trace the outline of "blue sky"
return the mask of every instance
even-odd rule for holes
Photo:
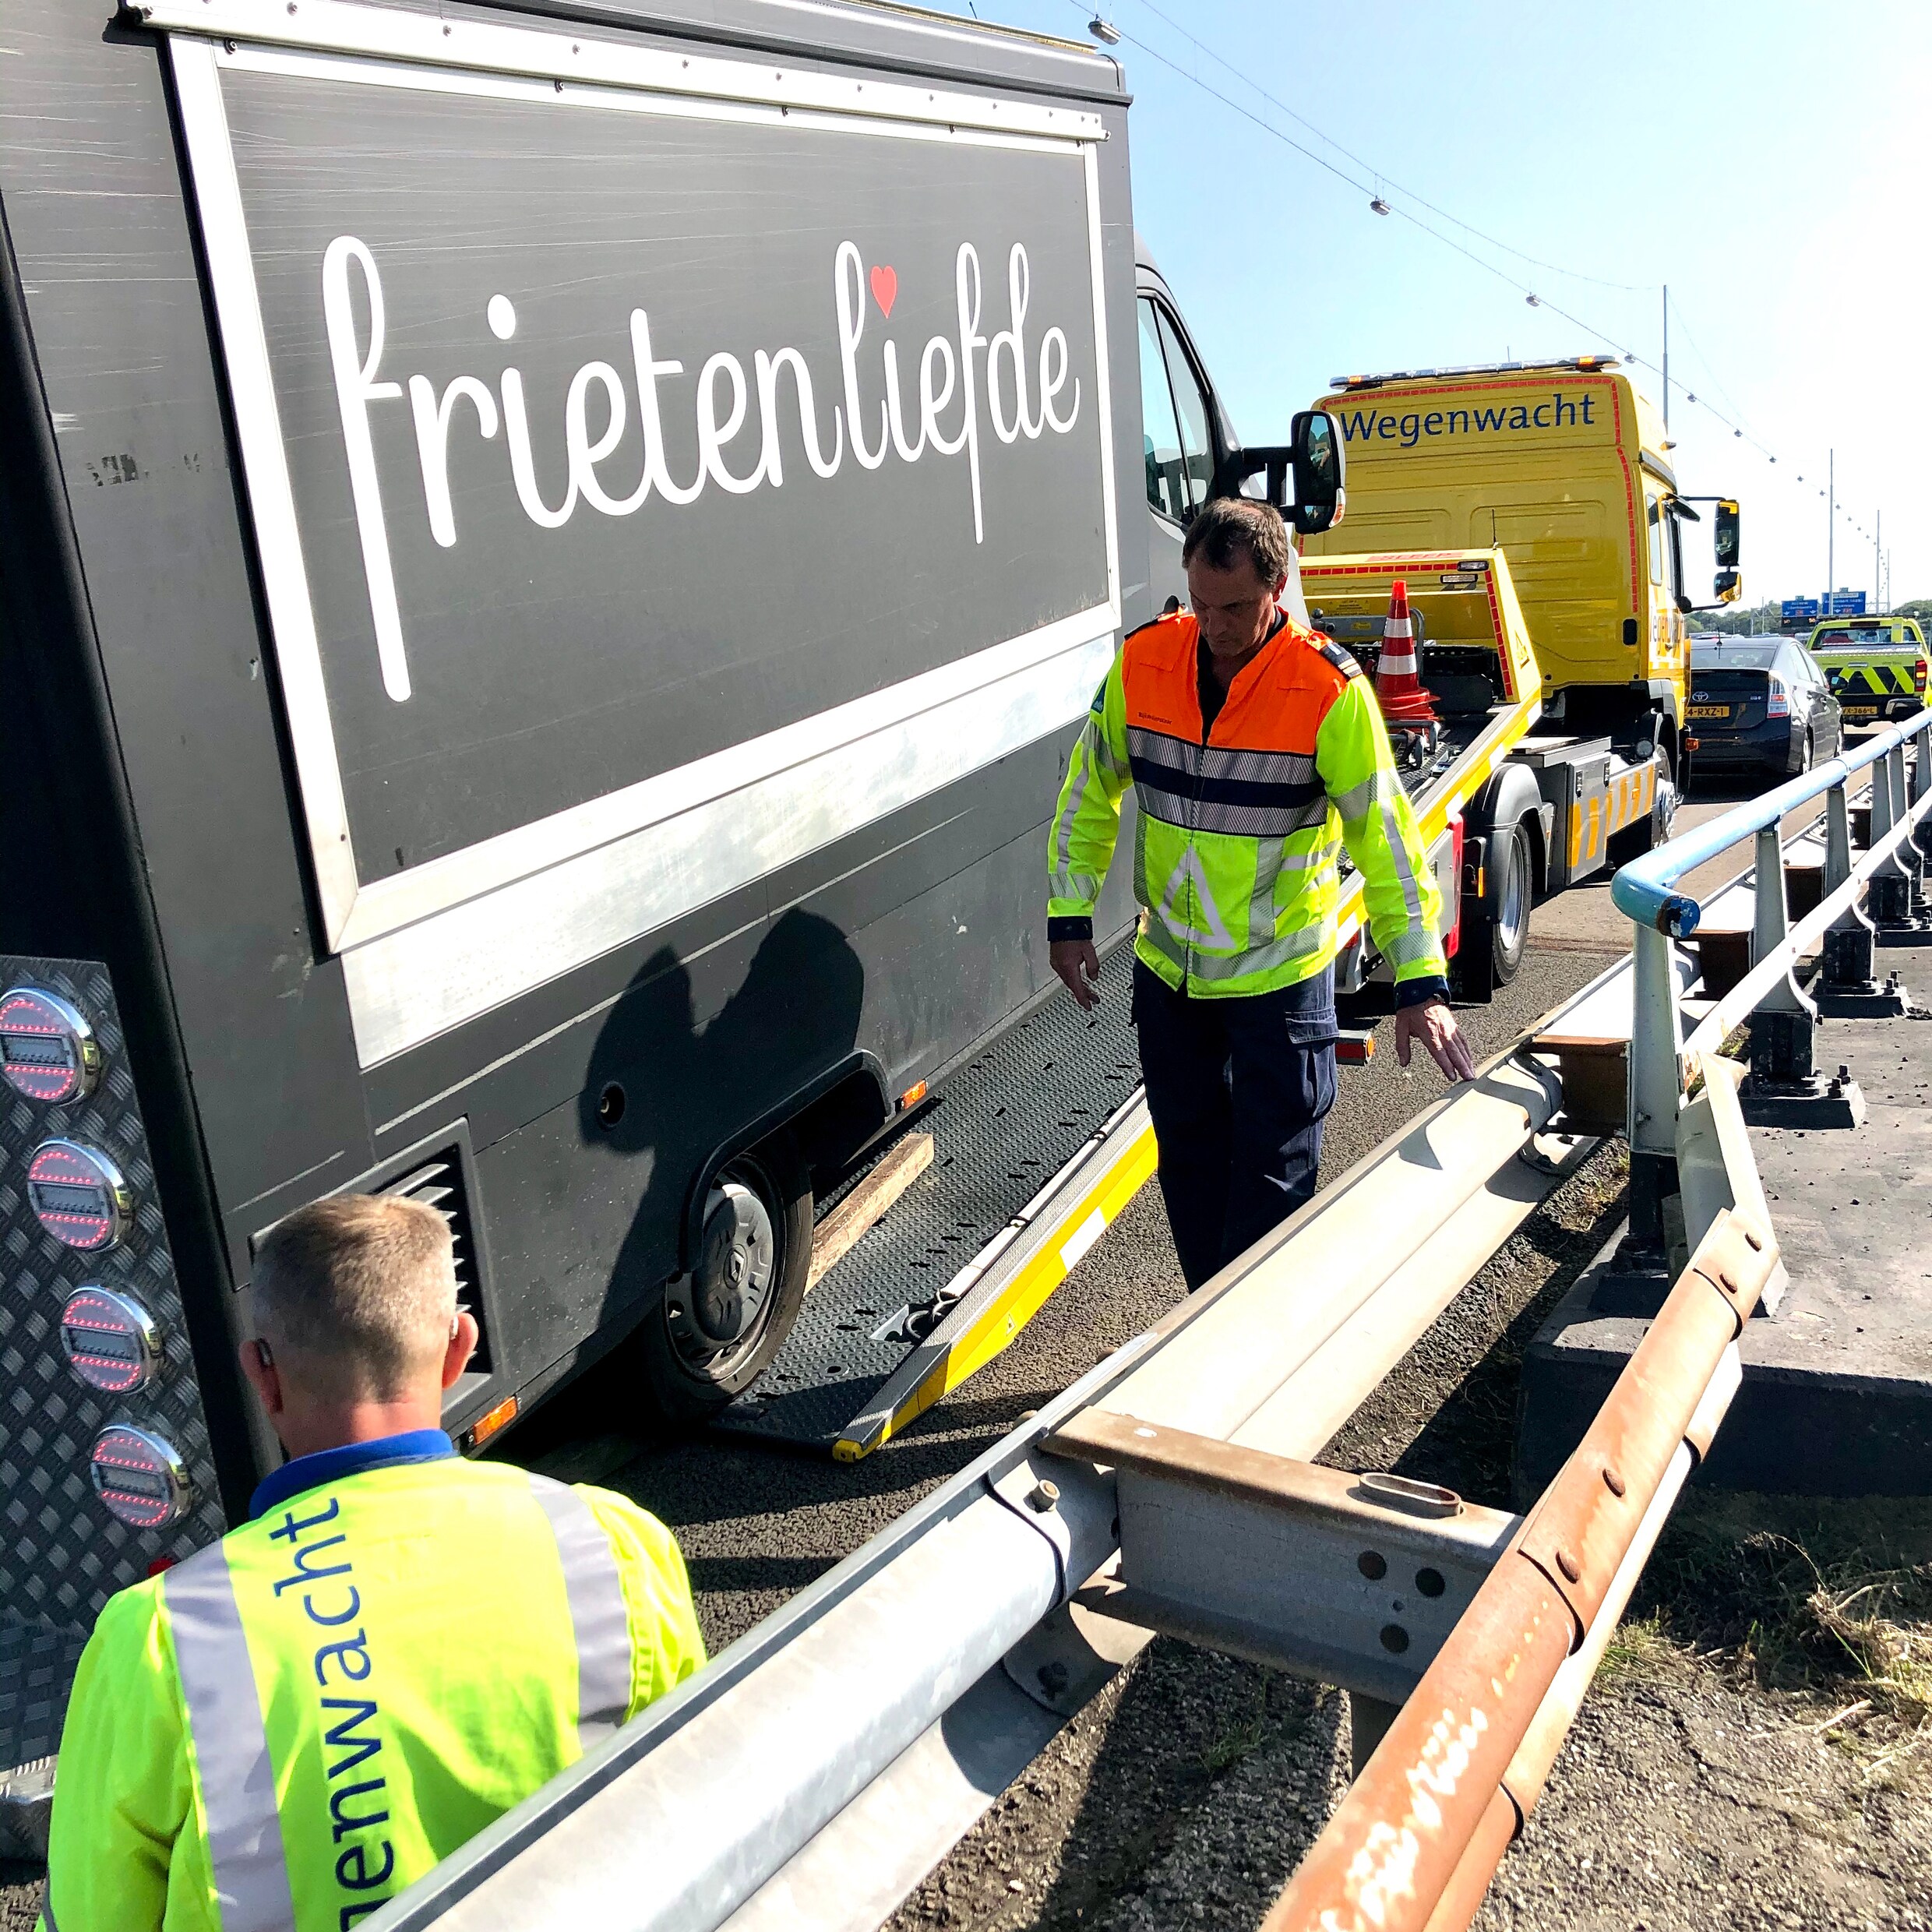
[[[1130,126],[1137,222],[1176,291],[1245,438],[1278,441],[1289,416],[1339,373],[1571,353],[1609,344],[1659,360],[1662,284],[1671,287],[1673,460],[1687,491],[1736,493],[1744,508],[1746,601],[1817,591],[1826,573],[1826,453],[1836,449],[1838,582],[1870,591],[1880,511],[1895,601],[1932,594],[1932,6],[1923,4],[1623,5],[1312,4],[1283,0],[1109,0],[1134,104]],[[1317,165],[1192,83],[1191,73],[1271,122],[1504,271],[1504,280]],[[1067,0],[974,0],[980,16],[1081,40],[1091,6]],[[1365,170],[1288,119],[1254,90],[1264,89],[1370,164]],[[1709,400],[1777,456],[1775,466],[1676,388]],[[1546,264],[1541,268],[1468,234],[1419,204],[1417,197]],[[1582,329],[1525,301],[1519,282],[1595,327]],[[1634,379],[1657,400],[1656,371],[1638,368]],[[1708,552],[1694,552],[1696,582],[1708,582]]]

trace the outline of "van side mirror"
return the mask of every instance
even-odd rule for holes
[[[1290,445],[1237,449],[1217,465],[1208,494],[1210,500],[1239,494],[1250,477],[1263,477],[1262,497],[1280,511],[1292,528],[1301,534],[1320,534],[1341,522],[1345,503],[1342,447],[1332,418],[1325,411],[1299,412],[1292,419]]]
[[[1289,520],[1296,530],[1302,534],[1320,534],[1342,521],[1345,505],[1344,452],[1334,420],[1326,411],[1299,411],[1292,420],[1290,443],[1294,495]]]
[[[1735,500],[1719,499],[1714,514],[1713,545],[1715,562],[1720,569],[1733,569],[1740,560],[1740,509]]]
[[[1740,573],[1734,569],[1726,569],[1717,571],[1714,581],[1714,594],[1719,603],[1729,603],[1736,601],[1742,594]]]

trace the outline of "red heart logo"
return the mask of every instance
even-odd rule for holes
[[[890,266],[875,266],[869,272],[871,291],[883,316],[889,319],[896,298],[898,284],[896,271]]]

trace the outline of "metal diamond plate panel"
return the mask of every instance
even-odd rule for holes
[[[16,1765],[55,1750],[72,1666],[100,1606],[111,1593],[146,1576],[158,1558],[184,1557],[225,1532],[177,1282],[111,986],[104,968],[93,963],[0,955],[0,984],[33,984],[62,995],[91,1021],[103,1050],[103,1074],[93,1093],[68,1105],[44,1105],[0,1088],[0,1767]],[[27,1157],[43,1139],[68,1137],[107,1151],[131,1186],[135,1201],[131,1230],[116,1246],[90,1256],[66,1249],[40,1228],[22,1179]],[[97,1392],[82,1383],[67,1364],[59,1337],[59,1313],[69,1293],[89,1282],[109,1287],[140,1301],[161,1328],[162,1368],[154,1382],[123,1396]],[[94,1434],[115,1421],[164,1436],[181,1454],[196,1492],[188,1515],[167,1531],[137,1532],[113,1519],[95,1497],[86,1465]]]
[[[948,1081],[938,1101],[917,1122],[935,1137],[933,1163],[809,1295],[794,1331],[761,1380],[721,1414],[717,1426],[732,1432],[827,1449],[918,1343],[925,1329],[917,1317],[1120,1106],[1140,1083],[1137,1051],[1129,1018],[1129,955],[1123,950],[1110,959],[1098,1010],[1084,1014],[1070,997],[1057,996],[1000,1036]],[[912,1332],[893,1318],[911,1306]]]

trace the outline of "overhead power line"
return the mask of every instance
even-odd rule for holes
[[[1138,2],[1202,55],[1233,76],[1255,94],[1370,178],[1364,181],[1155,47],[1109,19],[1109,41],[1123,41],[1350,188],[1370,196],[1374,213],[1398,217],[1514,291],[1530,306],[1545,309],[1612,348],[1628,364],[1648,371],[1775,466],[1779,457],[1743,421],[1743,414],[1694,338],[1690,341],[1714,387],[1736,413],[1729,414],[1651,359],[1628,347],[1624,330],[1611,331],[1558,303],[1539,289],[1388,196],[1389,190],[1504,255],[1563,277],[1627,293],[1648,290],[1649,284],[1631,284],[1585,274],[1544,261],[1454,216],[1397,182],[1256,83],[1242,69],[1169,16],[1153,0]],[[1088,12],[1087,0],[1066,0],[1083,16]]]
[[[1571,279],[1623,292],[1646,292],[1651,284],[1628,284],[1583,273],[1532,256],[1432,203],[1414,189],[1380,173],[1368,159],[1357,154],[1271,93],[1169,14],[1153,0],[1140,0],[1140,3],[1191,46],[1320,141],[1374,176],[1377,183],[1393,188],[1418,206],[1498,250],[1531,266]],[[1133,43],[1152,53],[1143,42]]]

